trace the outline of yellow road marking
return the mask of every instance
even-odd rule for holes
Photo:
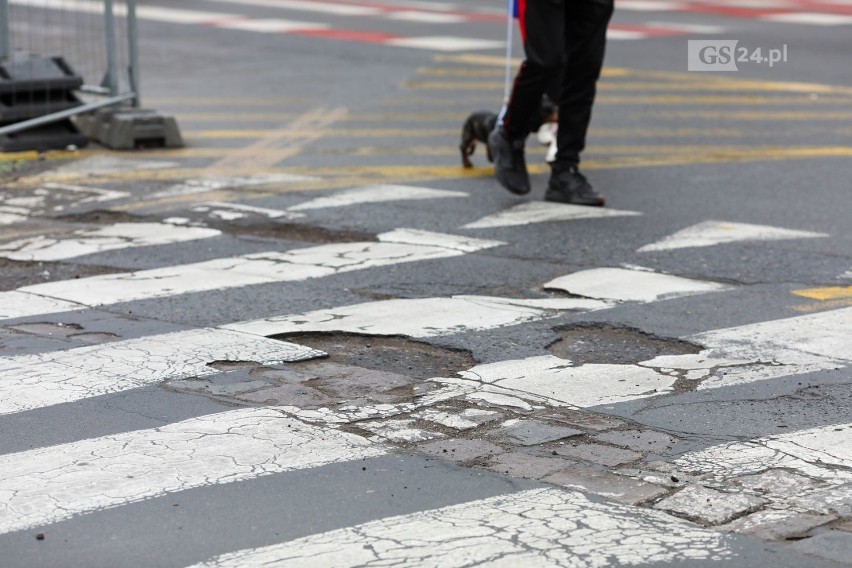
[[[792,294],[799,296],[813,299],[823,301],[846,299],[852,300],[852,286],[841,286],[839,287],[831,287],[804,289],[792,291]]]
[[[650,111],[648,114],[664,118],[698,118],[714,120],[721,119],[756,121],[769,120],[769,121],[788,120],[794,121],[799,120],[830,120],[835,121],[852,120],[852,112],[826,111],[738,111],[731,110],[713,111],[694,110],[690,111],[680,111],[667,110],[663,111]]]
[[[818,303],[793,306],[792,309],[798,312],[813,312],[817,311],[835,309],[852,306],[852,298],[833,300]]]
[[[680,82],[702,83],[706,85],[724,85],[726,90],[745,90],[829,94],[852,95],[852,87],[815,83],[766,81],[706,75],[697,73],[692,73],[611,67],[605,67],[602,74],[604,78],[622,77],[631,78],[635,77],[661,79],[669,81]],[[465,54],[461,55],[435,55],[432,60],[439,63],[452,63],[501,67],[505,66],[505,58],[498,56]],[[513,65],[520,65],[521,59],[513,59]]]
[[[584,168],[590,170],[728,163],[811,158],[816,157],[852,157],[852,147],[815,147],[811,148],[791,148],[715,151],[683,155],[676,154],[641,156],[620,156],[584,160]],[[369,165],[319,168],[265,168],[263,173],[292,173],[317,176],[358,178],[393,182],[442,180],[489,176],[494,174],[491,166],[466,170],[456,165]],[[57,174],[49,172],[19,180],[10,185],[27,187],[35,183],[53,182],[78,183],[85,181],[92,183],[104,183],[139,180],[152,181],[169,181],[203,176],[210,173],[209,168],[183,168],[146,171],[131,171],[97,175],[75,173]],[[321,179],[318,183],[293,184],[287,186],[286,191],[295,191],[326,187]],[[532,174],[543,174],[549,171],[549,165],[543,164],[530,164],[529,169]]]
[[[254,173],[259,169],[273,166],[279,161],[299,154],[304,147],[330,133],[330,126],[346,117],[348,111],[344,107],[333,109],[318,108],[302,115],[285,128],[271,131],[265,136],[247,147],[237,149],[211,166],[210,173],[221,172],[231,175],[236,171]],[[310,133],[293,141],[291,131],[302,131],[307,127],[311,127]],[[281,147],[281,143],[287,143],[285,147]]]

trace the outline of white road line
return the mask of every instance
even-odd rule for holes
[[[210,364],[217,361],[252,361],[268,364],[302,360],[321,356],[322,352],[306,347],[222,329],[196,329],[46,353],[0,358],[0,414],[8,414],[137,388],[167,380],[209,375],[219,373]]]
[[[248,19],[244,20],[225,21],[216,24],[216,27],[243,31],[247,31],[261,33],[285,33],[297,30],[303,31],[308,30],[320,30],[330,28],[330,25],[322,23],[277,19]]]
[[[664,274],[641,270],[618,268],[599,268],[574,273],[554,279],[544,285],[544,289],[557,289],[572,294],[592,298],[624,302],[650,302],[712,292],[724,291],[731,288],[719,283],[695,280]]]
[[[95,175],[122,172],[164,169],[179,167],[178,162],[120,158],[108,156],[90,156],[47,171],[50,175],[61,174],[86,174]],[[94,191],[89,188],[80,188],[86,191]],[[46,187],[53,184],[45,184]],[[103,9],[101,4],[99,10]]]
[[[283,316],[226,325],[225,328],[266,336],[296,332],[339,331],[375,335],[401,335],[422,338],[485,330],[524,323],[557,316],[563,310],[592,310],[610,307],[606,302],[569,298],[526,300],[480,296],[454,296],[444,298],[396,299],[343,306],[301,314]]]
[[[620,0],[619,9],[629,11],[655,12],[660,11],[680,11],[688,5],[680,2],[674,2],[662,0]]]
[[[398,201],[433,199],[457,197],[469,197],[468,193],[456,191],[433,189],[413,186],[397,185],[375,185],[350,190],[319,198],[288,208],[289,211],[299,211],[324,208],[341,207],[353,205]]]
[[[718,330],[697,334],[686,339],[706,347],[701,353],[695,355],[663,356],[640,364],[647,367],[664,368],[685,371],[687,379],[703,381],[697,388],[701,390],[740,385],[758,381],[852,366],[852,308],[836,310]]]
[[[85,306],[61,300],[15,291],[0,292],[0,319],[8,319],[24,317],[34,314],[43,314],[64,312],[87,308]]]
[[[637,252],[652,252],[672,250],[686,248],[707,247],[722,244],[750,241],[766,241],[828,237],[827,234],[814,232],[793,230],[769,226],[734,223],[719,221],[707,221],[677,232],[657,242],[639,248]]]
[[[149,198],[160,198],[203,193],[225,189],[237,189],[257,186],[279,184],[286,184],[317,180],[317,177],[289,174],[261,174],[250,176],[209,176],[201,178],[189,179],[153,194]]]
[[[678,377],[658,372],[653,369],[631,365],[591,364],[572,366],[571,361],[550,355],[480,365],[458,374],[467,379],[513,391],[522,398],[530,394],[546,399],[551,406],[573,406],[583,408],[612,404],[661,395],[671,391]]]
[[[95,229],[78,230],[69,234],[54,238],[43,236],[37,236],[0,245],[0,257],[24,261],[57,261],[106,251],[147,246],[164,245],[206,239],[221,235],[220,231],[208,228],[182,227],[160,223],[118,223]]]
[[[361,242],[323,245],[281,252],[272,251],[129,273],[113,274],[40,284],[21,288],[17,292],[47,297],[93,307],[122,302],[167,297],[183,294],[225,289],[266,283],[299,281],[348,272],[412,262],[450,258],[505,244],[501,242],[417,230],[399,229],[378,235],[379,242]],[[35,307],[29,314],[19,313],[18,317],[44,314]],[[4,292],[0,292],[0,306],[3,302]]]
[[[852,269],[848,271],[840,276],[840,278],[847,279],[852,279]]]
[[[379,16],[384,12],[378,8],[353,4],[322,2],[318,2],[311,0],[206,0],[210,2],[249,6],[266,7],[290,10],[315,12],[343,16]]]
[[[210,217],[226,220],[233,220],[243,218],[254,215],[273,219],[278,218],[296,219],[304,217],[304,214],[281,210],[257,207],[238,203],[222,202],[207,202],[194,207],[191,211],[208,213]]]
[[[452,52],[472,50],[495,49],[499,49],[505,47],[505,42],[501,41],[485,40],[464,37],[444,36],[427,36],[423,37],[395,38],[388,40],[383,43],[390,46]]]
[[[387,17],[391,20],[405,21],[421,23],[449,24],[463,23],[469,21],[465,15],[429,12],[410,10],[405,11],[395,11],[390,13]]]
[[[273,408],[248,408],[199,417],[154,429],[136,431],[0,456],[0,491],[5,506],[0,509],[0,534],[44,525],[79,515],[193,488],[236,482],[278,473],[379,456],[386,453],[384,449],[357,436],[326,428],[313,427],[284,416]]]
[[[7,213],[0,211],[0,225],[8,225],[23,222],[29,218],[26,216],[13,213]]]
[[[852,24],[852,15],[845,15],[814,12],[797,12],[793,13],[788,13],[770,14],[760,17],[759,19],[773,22],[827,26],[848,25]]]
[[[834,484],[852,483],[852,424],[825,426],[791,433],[720,445],[687,454],[675,460],[674,464],[685,471],[698,474],[708,474],[725,479],[755,474],[772,469],[791,470],[807,476]]]
[[[267,568],[304,565],[350,567],[388,566],[392,565],[458,567],[477,565],[538,567],[543,566],[563,566],[575,568],[696,561],[732,562],[734,554],[728,544],[729,537],[662,514],[625,505],[594,502],[580,493],[551,489],[535,489],[386,519],[314,535],[281,544],[229,553],[198,564],[192,568]]]
[[[617,217],[626,216],[640,216],[638,212],[564,204],[537,202],[523,203],[501,212],[487,216],[462,227],[466,229],[494,228],[560,221],[570,221],[582,219]]]

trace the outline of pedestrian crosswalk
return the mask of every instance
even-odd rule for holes
[[[464,432],[476,431],[499,456],[543,448],[542,454],[521,454],[530,464],[552,458],[563,448],[545,444],[601,434],[581,421],[550,439],[520,447],[499,433],[543,416],[605,416],[621,405],[786,378],[852,368],[852,307],[710,330],[680,339],[701,347],[700,353],[668,353],[634,363],[579,363],[550,354],[483,362],[449,376],[428,377],[406,402],[375,402],[352,397],[315,405],[288,404],[264,384],[263,374],[251,374],[255,405],[231,397],[233,408],[140,430],[118,432],[0,456],[0,536],[47,529],[151,501],[275,478],[284,484],[293,473],[366,463],[428,440],[464,443]],[[507,487],[493,496],[399,514],[385,514],[301,536],[196,555],[191,566],[379,565],[396,562],[408,565],[545,565],[596,566],[651,561],[664,564],[740,562],[754,542],[712,528],[733,518],[752,528],[785,507],[813,517],[815,523],[847,511],[852,471],[849,425],[833,424],[707,446],[643,466],[644,453],[624,449],[607,473],[629,482],[654,484],[664,497],[628,505],[565,486]],[[274,369],[273,389],[307,389],[321,375],[318,368],[294,365],[323,359],[328,353],[277,337],[312,333],[433,339],[484,334],[628,306],[650,313],[667,303],[735,294],[736,285],[673,275],[628,265],[575,271],[542,281],[528,298],[474,295],[384,299],[166,333],[10,356],[0,354],[0,420],[14,429],[18,417],[38,411],[57,420],[61,405],[168,384],[174,397],[182,385],[229,373],[227,365]],[[308,281],[356,271],[385,272],[424,261],[443,262],[483,255],[507,245],[507,236],[548,223],[613,223],[638,211],[586,217],[571,206],[550,206],[542,213],[514,207],[462,223],[456,234],[402,228],[378,234],[376,240],[276,250],[171,266],[40,284],[0,293],[0,324],[107,308],[116,303],[234,291],[258,284]],[[58,236],[48,248],[19,240],[2,250],[55,251],[43,260],[72,258],[83,250],[94,256],[116,250],[96,239],[114,232],[127,247],[168,247],[185,228],[187,247],[201,247],[218,234],[202,227],[134,227],[160,240],[136,239],[122,223],[99,230]],[[466,198],[463,192],[412,186],[375,186],[334,192],[277,207],[237,204],[233,210],[310,214],[322,210],[380,206],[389,200],[446,201]],[[755,475],[797,475],[803,491],[782,498],[758,489]],[[771,237],[807,240],[815,234],[762,227]],[[728,513],[713,516],[696,505],[711,494]],[[197,203],[225,210],[229,203],[209,203],[200,192]],[[481,238],[487,230],[499,230],[502,240]],[[467,464],[495,469],[494,462],[482,459]],[[559,463],[566,476],[577,462]],[[624,426],[617,426],[610,431],[617,442]],[[700,246],[727,246],[725,239]],[[546,296],[546,289],[573,296]]]
[[[503,28],[507,15],[497,6],[469,6],[465,4],[377,2],[365,3],[342,0],[305,1],[298,0],[205,0],[181,8],[165,5],[140,5],[137,12],[139,19],[169,24],[188,25],[261,34],[284,34],[301,37],[369,44],[438,52],[456,52],[503,49],[505,45]],[[844,14],[842,5],[832,12],[829,4],[796,9],[747,9],[694,2],[649,2],[642,0],[627,1],[619,4],[618,8],[636,14],[676,12],[757,18],[765,21],[823,25],[847,25],[852,15]],[[697,22],[663,21],[657,18],[639,23],[615,21],[609,28],[608,37],[614,41],[724,33],[726,27]],[[101,6],[93,0],[12,0],[12,4],[24,7],[100,14]],[[474,36],[459,31],[460,24],[477,25],[480,31]],[[423,34],[423,25],[435,32]]]

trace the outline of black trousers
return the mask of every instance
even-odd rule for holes
[[[596,85],[603,64],[606,41],[606,29],[613,12],[613,0],[518,0],[519,19],[526,57],[516,77],[503,122],[504,132],[510,140],[523,139],[530,133],[525,129],[534,113],[538,112],[544,92],[559,106],[559,122],[557,136],[557,163],[578,163],[584,147],[596,92]]]

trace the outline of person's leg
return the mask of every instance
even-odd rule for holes
[[[539,111],[543,93],[551,86],[565,64],[564,43],[563,36],[565,2],[574,0],[518,0],[521,29],[526,57],[517,75],[502,123],[489,137],[489,147],[494,156],[495,177],[502,186],[511,192],[520,195],[527,194],[531,188],[525,160],[524,148],[531,117]]]
[[[606,30],[613,11],[613,0],[569,0],[565,14],[565,40],[567,59],[562,78],[562,87],[559,99],[559,125],[557,133],[557,150],[556,163],[577,165],[580,160],[580,154],[585,147],[586,135],[591,118],[597,83],[604,60],[606,40]]]
[[[509,140],[524,140],[529,133],[528,126],[533,115],[539,111],[543,95],[557,81],[566,63],[565,51],[564,28],[566,2],[570,4],[577,0],[518,0],[520,29],[525,51],[525,59],[515,79],[503,123],[504,133]]]

